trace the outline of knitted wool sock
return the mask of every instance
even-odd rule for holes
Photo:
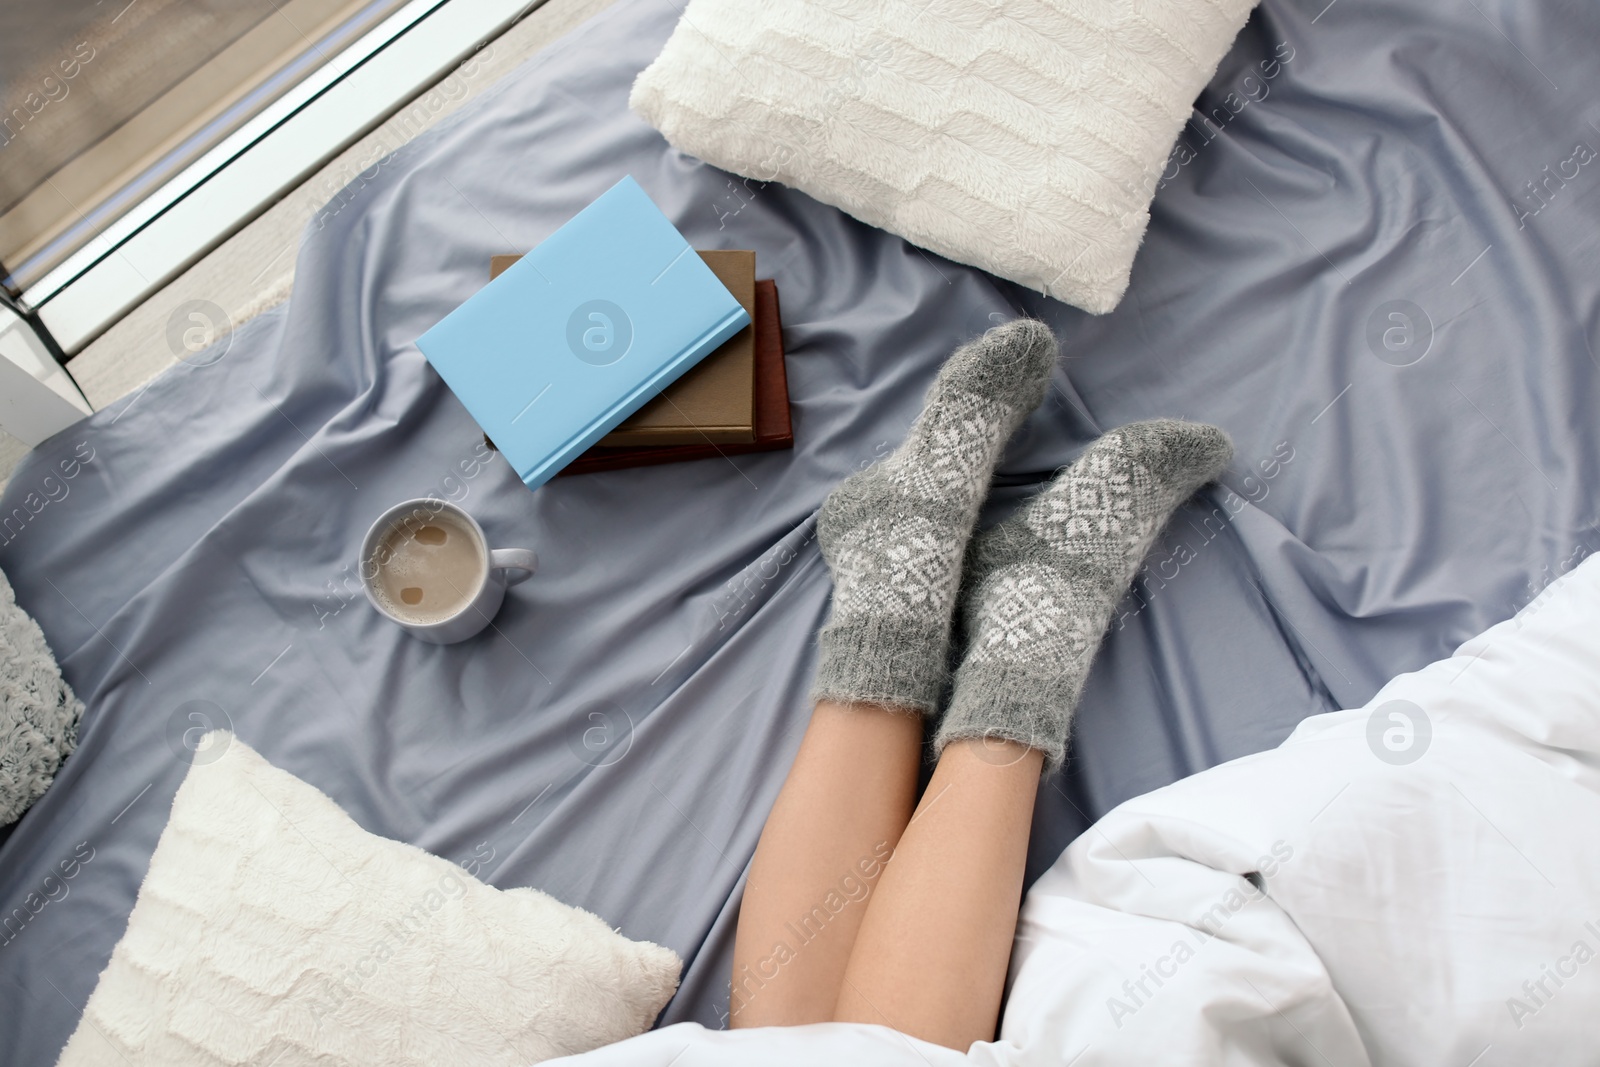
[[[949,635],[963,556],[994,469],[1007,440],[1043,398],[1059,351],[1049,328],[1034,320],[1018,320],[991,330],[953,353],[929,390],[925,406],[902,445],[884,461],[847,479],[826,499],[818,519],[818,540],[835,582],[831,619],[819,636],[819,660],[812,698],[928,712],[936,706],[946,684]]]
[[[978,537],[970,550],[961,611],[969,648],[956,673],[954,694],[933,743],[937,753],[956,739],[988,737],[1010,740],[1041,750],[1051,771],[1063,761],[1070,722],[1091,663],[1118,603],[1174,509],[1223,470],[1233,453],[1229,437],[1219,428],[1172,419],[1130,424],[1105,434],[1012,518]]]

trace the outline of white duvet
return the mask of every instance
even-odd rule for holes
[[[1593,558],[1557,582],[1518,615],[1463,645],[1454,656],[1392,681],[1364,708],[1309,718],[1278,749],[1228,763],[1119,806],[1076,841],[1030,890],[1022,912],[1000,1040],[957,1053],[876,1027],[839,1024],[725,1033],[683,1023],[560,1063],[602,1065],[868,1064],[1087,1067],[1099,1064],[1362,1065],[1544,1065],[1600,1063],[1600,562]]]

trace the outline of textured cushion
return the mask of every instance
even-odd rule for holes
[[[794,0],[756,5],[742,0],[691,0],[665,49],[634,85],[630,105],[680,150],[757,181],[777,180],[917,244],[1099,314],[1113,309],[1125,291],[1156,185],[1192,104],[1243,24],[1256,0],[904,0]]]
[[[83,706],[64,681],[38,624],[17,605],[9,580],[0,572],[0,826],[17,820],[50,784],[62,760],[73,751]]]
[[[321,792],[269,764],[228,733],[208,734],[178,794],[124,934],[61,1057],[61,1065],[311,1065],[523,1065],[596,1047],[647,1030],[676,987],[681,961],[669,949],[628,940],[597,918],[531,889],[495,890],[444,859],[363,831]]]

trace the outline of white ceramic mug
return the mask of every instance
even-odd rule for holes
[[[480,525],[465,510],[439,499],[417,498],[392,506],[373,523],[362,541],[359,570],[366,595],[376,611],[419,639],[434,644],[452,644],[476,635],[490,623],[501,607],[507,587],[528,579],[537,567],[536,553],[527,549],[490,549]],[[450,514],[473,535],[482,562],[481,579],[476,590],[463,591],[463,603],[454,613],[443,619],[421,622],[399,616],[385,605],[374,587],[382,562],[377,556],[393,530],[413,525],[420,527],[444,513]]]

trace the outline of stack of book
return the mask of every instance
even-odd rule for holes
[[[746,310],[753,321],[559,472],[572,475],[714,457],[788,449],[794,445],[777,288],[773,280],[756,278],[756,253],[750,250],[701,250],[699,256]],[[521,258],[517,253],[492,256],[489,275],[492,280]]]
[[[626,177],[526,254],[493,257],[488,284],[416,340],[417,346],[531,490],[555,476],[791,447],[792,438],[776,288],[771,281],[758,282],[753,251],[694,251],[633,179]]]

